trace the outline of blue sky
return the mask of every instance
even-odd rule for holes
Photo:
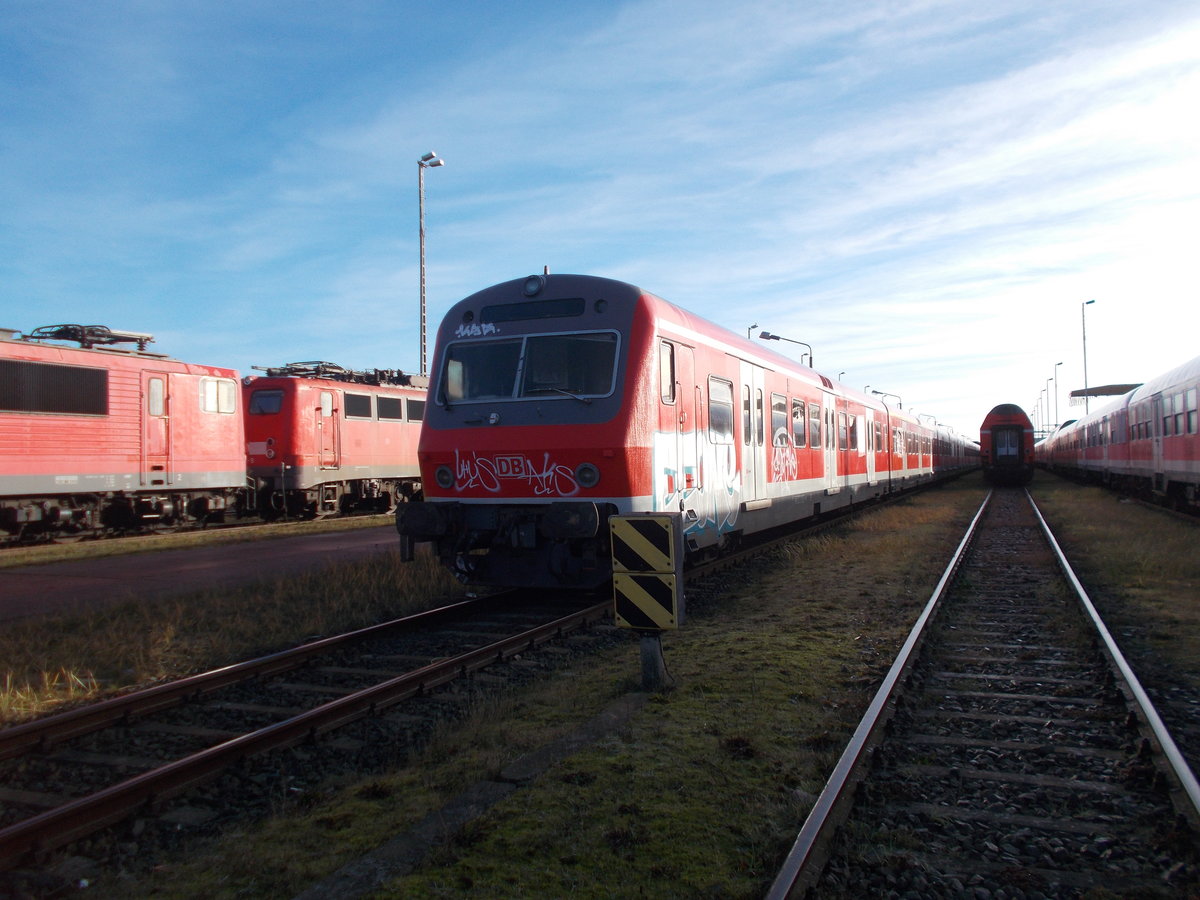
[[[972,435],[991,406],[1010,401],[1031,409],[1058,366],[1059,419],[1072,417],[1066,392],[1083,384],[1081,305],[1087,298],[1088,383],[1143,381],[1197,355],[1200,293],[1200,7],[1190,0],[1095,2],[892,0],[845,2],[663,0],[425,4],[371,0],[213,3],[200,0],[5,0],[0,6],[0,325],[24,331],[59,322],[98,323],[157,335],[156,350],[187,360],[239,368],[321,358],[350,367],[419,368],[417,157],[435,149],[448,164],[425,175],[429,333],[452,302],[489,284],[549,269],[624,278],[732,329],[762,328],[812,345],[818,370],[902,396],[906,405]]]

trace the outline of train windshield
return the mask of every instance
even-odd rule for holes
[[[578,399],[609,395],[614,389],[618,341],[616,332],[590,332],[582,333],[542,335],[494,341],[453,343],[447,347],[440,395],[446,403],[559,396]]]

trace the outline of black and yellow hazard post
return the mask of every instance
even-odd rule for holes
[[[612,549],[614,612],[616,625],[638,631],[641,635],[641,655],[643,688],[648,691],[658,691],[663,687],[666,677],[661,640],[662,630],[680,628],[684,617],[682,566],[683,554],[682,517],[676,513],[616,516],[609,518]]]

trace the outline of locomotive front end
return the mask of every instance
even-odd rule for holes
[[[649,436],[632,427],[638,402],[637,325],[640,291],[628,284],[588,276],[546,275],[504,283],[472,295],[451,309],[439,329],[428,404],[419,449],[426,502],[399,506],[395,519],[404,554],[411,556],[415,543],[432,542],[439,557],[462,581],[473,585],[596,588],[610,577],[607,518],[646,505],[649,493]]]

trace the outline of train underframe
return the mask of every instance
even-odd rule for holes
[[[141,532],[158,532],[225,522],[229,517],[238,518],[254,514],[253,492],[246,488],[138,493],[114,492],[7,498],[0,500],[0,528],[5,542],[67,542],[89,537]]]
[[[400,504],[422,499],[420,479],[356,479],[325,482],[307,487],[281,490],[273,479],[258,479],[257,495],[259,508],[265,519],[297,518],[310,519],[352,514],[389,513]]]

